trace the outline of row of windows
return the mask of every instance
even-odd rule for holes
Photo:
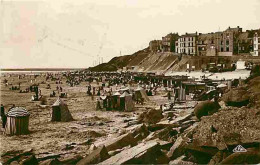
[[[194,41],[195,39],[195,37],[187,37],[185,38],[181,38],[178,40],[182,42],[183,41]]]
[[[184,49],[182,48],[178,49],[177,47],[176,52],[181,53],[191,54],[195,53],[195,50],[191,49],[193,48],[189,49]]]
[[[192,42],[190,43],[179,43],[180,46],[178,47],[192,47],[196,45]],[[178,44],[177,43],[177,45],[178,45]]]

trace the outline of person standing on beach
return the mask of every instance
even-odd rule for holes
[[[6,123],[7,119],[5,112],[5,110],[3,104],[1,104],[1,116],[2,124],[2,128],[5,128]]]

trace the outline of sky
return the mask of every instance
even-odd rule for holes
[[[249,29],[256,29],[260,28],[260,0],[40,0],[32,0],[28,1],[22,0],[1,0],[0,5],[0,68],[87,68],[102,62],[107,62],[114,57],[122,55],[129,55],[141,49],[148,47],[149,41],[160,38],[172,32],[177,32],[180,34],[196,32],[204,33],[213,32],[239,26],[244,30]]]

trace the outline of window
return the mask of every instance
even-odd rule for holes
[[[226,51],[229,52],[229,47],[226,47]]]
[[[229,33],[228,34],[227,32],[226,37],[229,38]]]
[[[226,40],[226,45],[229,45],[229,40]]]

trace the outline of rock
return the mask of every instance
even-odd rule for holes
[[[153,141],[150,141],[146,143],[142,143],[136,146],[125,150],[100,163],[101,164],[107,165],[108,164],[138,164],[142,163],[145,164],[156,163],[156,153],[159,152],[160,152],[159,144],[157,142]]]
[[[180,125],[176,123],[175,124],[167,123],[163,123],[159,122],[161,123],[151,124],[147,127],[149,131],[153,132],[156,131],[163,129],[167,127],[173,127],[171,128],[177,127]]]
[[[158,122],[163,118],[162,111],[163,110],[159,110],[151,109],[146,112],[144,112],[138,116],[138,122],[141,123],[143,122],[149,124],[154,124]]]
[[[40,162],[39,165],[61,165],[60,161],[57,159],[48,159],[50,160],[45,160]]]
[[[221,109],[226,109],[227,107],[225,102],[224,101],[220,101],[219,104],[221,107]]]
[[[221,160],[220,164],[256,164],[260,163],[260,153],[259,148],[255,149],[257,148],[249,148],[248,147],[247,152],[240,152],[234,153],[230,155],[222,161]]]
[[[170,161],[169,164],[170,165],[177,165],[181,164],[181,162],[185,157],[185,155],[183,155],[179,157],[174,160]]]
[[[110,140],[106,142],[105,141],[105,145],[108,151],[110,151],[123,148],[124,147],[129,145],[133,146],[137,145],[137,140],[133,137],[132,133],[126,133],[128,134],[124,134],[114,139]]]
[[[182,132],[183,137],[187,137],[191,139],[193,138],[193,134],[195,133],[195,130],[198,125],[199,124],[195,123],[189,127],[185,130],[184,130],[183,134]]]
[[[170,139],[174,136],[178,134],[178,133],[175,129],[174,131],[171,127],[167,127],[163,129],[158,131],[158,132],[155,133],[152,139],[157,138],[161,139],[159,140],[170,141]]]
[[[159,139],[155,139],[155,141],[159,143],[161,151],[162,150],[166,150],[166,151],[170,150],[171,146],[172,148],[173,143],[172,142],[164,141]]]
[[[21,160],[20,164],[23,165],[33,165],[31,164],[35,165],[33,164],[37,165],[38,164],[38,160],[36,159],[35,155],[31,155],[26,158],[22,160]]]
[[[111,156],[113,156],[117,154],[126,149],[130,148],[130,145],[125,147],[124,148],[111,151],[110,151],[107,153]]]
[[[178,117],[175,119],[169,122],[172,124],[174,124],[178,123],[179,124],[186,121],[191,119],[192,115],[192,113],[190,113],[184,116]],[[162,122],[158,123],[161,124],[161,123]]]
[[[250,99],[250,93],[244,88],[235,88],[237,89],[232,89],[228,92],[223,95],[222,100],[229,106],[240,107],[245,106],[249,103]]]
[[[107,150],[105,146],[102,146],[98,148],[91,153],[87,156],[79,161],[77,164],[78,165],[96,164],[105,160],[109,158],[110,157]]]
[[[145,124],[142,124],[136,127],[136,128],[131,131],[131,132],[133,136],[136,140],[137,141],[139,141],[145,138],[149,135],[149,133],[148,129]]]
[[[26,151],[20,150],[12,150],[7,152],[3,154],[1,154],[1,163],[4,164],[9,164],[14,161],[17,161],[18,162],[24,159],[27,159],[29,156],[34,155],[33,150],[31,149],[29,150],[24,150]]]
[[[194,157],[196,161],[196,163],[201,164],[207,164],[218,151],[218,149],[213,147],[203,147],[197,146],[191,143],[187,145],[186,144],[185,148],[187,152],[191,153]]]
[[[223,151],[218,151],[212,158],[208,164],[209,165],[214,165],[218,164],[222,161],[223,157]]]
[[[193,120],[189,120],[184,122],[181,124],[181,127],[179,131],[181,132],[179,133],[183,133],[184,131],[185,130],[191,126],[191,125],[195,123],[195,121]]]
[[[169,164],[170,165],[197,165],[197,164],[189,161],[177,160],[178,161],[172,160],[174,161],[170,161]]]
[[[170,149],[170,150],[167,154],[168,157],[172,160],[177,158],[184,154],[185,150],[185,147],[187,144],[184,139],[180,136],[180,138],[179,136],[173,145]]]
[[[193,135],[193,141],[196,145],[201,146],[216,147],[220,150],[224,150],[229,146],[233,145],[235,146],[239,144],[258,143],[260,142],[260,124],[259,115],[255,115],[256,109],[252,108],[242,107],[244,108],[238,108],[230,107],[226,110],[222,110],[212,115],[213,116],[202,117],[202,120],[198,124]]]
[[[12,165],[20,165],[18,161],[13,161],[9,164]]]
[[[89,149],[91,151],[93,151],[97,149],[97,147],[93,144],[92,143]]]
[[[202,116],[206,116],[211,115],[216,112],[221,108],[219,104],[217,103],[219,102],[207,101],[203,101],[199,103],[195,106],[194,112],[195,116],[199,119],[201,119]]]
[[[63,159],[58,160],[62,163],[60,164],[68,164],[66,165],[71,164],[75,164],[80,161],[83,157],[79,155],[74,156]]]

